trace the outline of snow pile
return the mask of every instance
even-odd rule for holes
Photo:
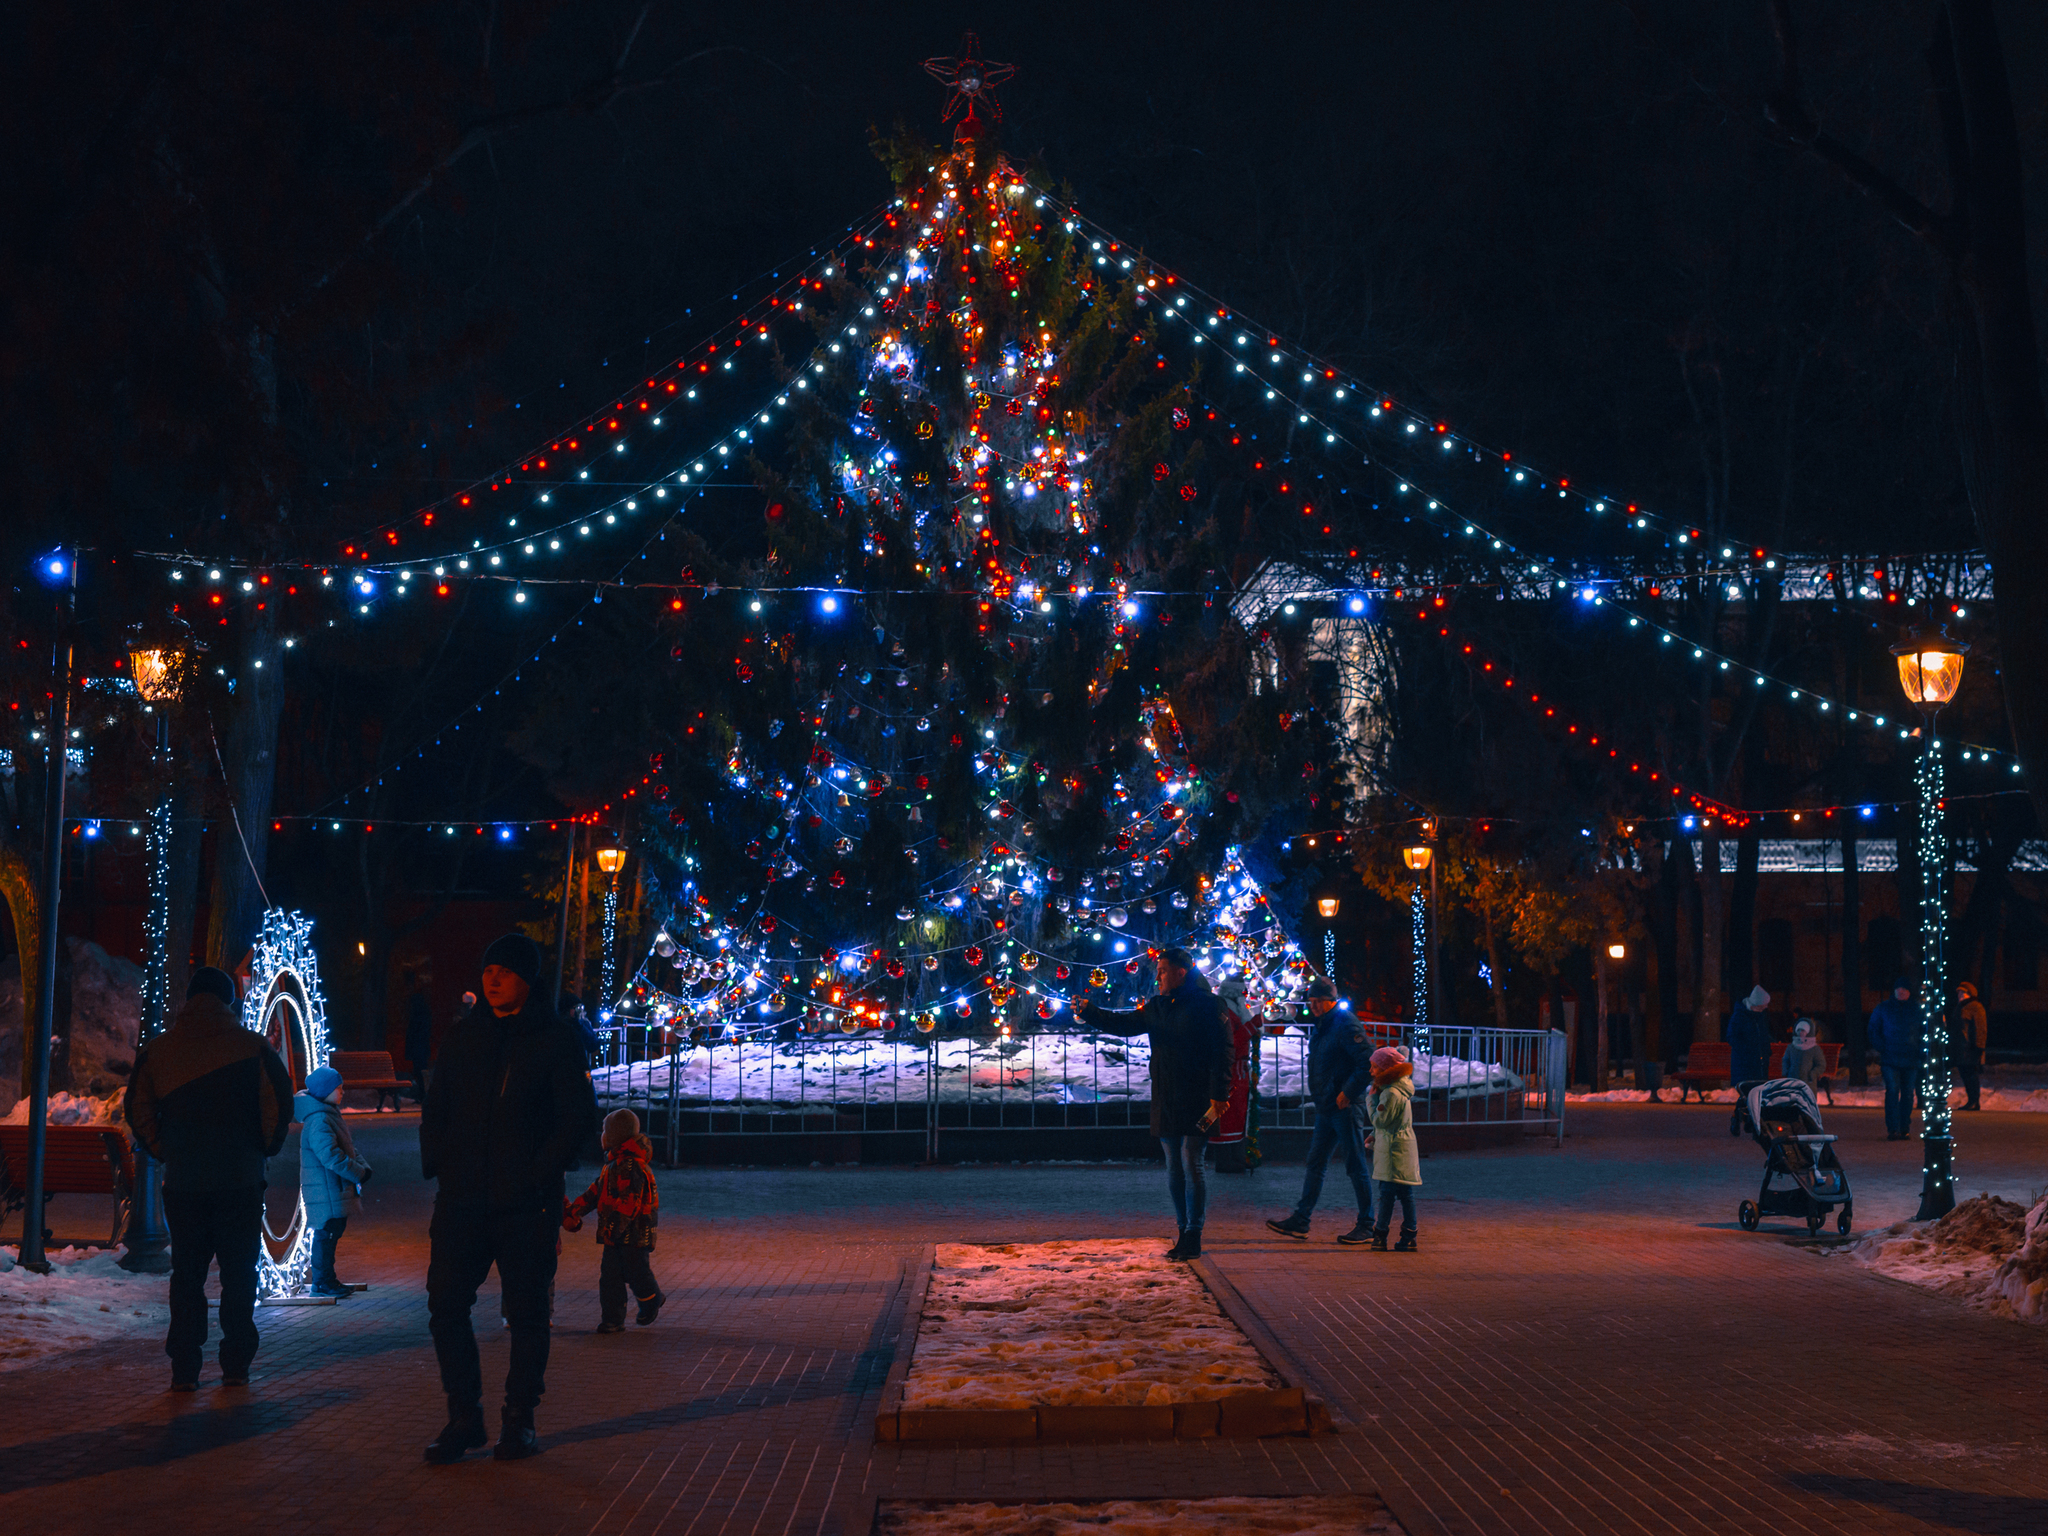
[[[1277,1388],[1282,1384],[1189,1268],[1166,1260],[1158,1242],[1125,1239],[1020,1244],[939,1246],[904,1393],[904,1408],[1016,1409],[1040,1405],[1155,1406]]]
[[[2037,1202],[2031,1212],[2016,1203],[1985,1194],[1962,1203],[1934,1222],[1902,1221],[1851,1244],[1848,1250],[1858,1262],[1881,1274],[2030,1322],[2048,1322],[2048,1196]]]
[[[46,1356],[127,1335],[160,1331],[168,1322],[168,1277],[132,1274],[117,1267],[124,1249],[68,1248],[47,1254],[53,1268],[47,1276],[19,1267],[17,1247],[0,1247],[0,1371],[22,1367]]]
[[[1082,1032],[1033,1034],[1010,1040],[941,1039],[929,1041],[879,1036],[778,1041],[770,1033],[592,1073],[601,1096],[649,1091],[665,1097],[674,1071],[678,1096],[686,1103],[766,1106],[921,1103],[929,1096],[946,1104],[1003,1102],[1067,1104],[1146,1102],[1151,1098],[1148,1040]],[[1425,1053],[1414,1062],[1417,1094],[1439,1093],[1454,1098],[1521,1090],[1523,1078],[1499,1065]],[[1259,1093],[1269,1098],[1306,1095],[1306,1038],[1261,1037]]]
[[[54,1086],[100,1097],[125,1085],[135,1058],[143,970],[135,963],[115,956],[90,941],[71,937],[65,939],[67,964],[59,979],[69,983],[68,1047],[61,1059],[53,1062]],[[26,1036],[18,954],[0,962],[0,1109],[13,1107],[23,1077],[21,1053]]]
[[[103,1097],[56,1092],[49,1096],[48,1123],[52,1125],[104,1125],[112,1127],[124,1125],[122,1110],[125,1088],[117,1088],[110,1095]],[[8,1114],[0,1118],[0,1124],[23,1125],[28,1123],[31,1104],[27,1097],[22,1097]]]
[[[1014,1504],[882,1502],[875,1527],[881,1536],[949,1536],[966,1531],[981,1536],[1173,1536],[1183,1532],[1246,1536],[1402,1536],[1402,1528],[1376,1499],[1367,1496],[1311,1496],[1303,1497],[1235,1497]]]

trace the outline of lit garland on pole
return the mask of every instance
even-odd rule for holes
[[[1421,882],[1417,881],[1411,888],[1411,937],[1413,956],[1413,1040],[1415,1050],[1427,1049],[1427,1031],[1430,1026],[1428,997],[1429,987],[1427,944],[1428,925],[1426,900]]]
[[[331,1050],[316,957],[310,941],[312,919],[306,914],[272,909],[266,911],[252,957],[250,983],[242,1002],[241,1026],[265,1037],[280,1054],[295,1083],[303,1083],[307,1074],[327,1064]],[[304,1294],[310,1273],[313,1240],[302,1196],[296,1196],[293,1216],[283,1234],[271,1232],[267,1212],[258,1257],[258,1290],[260,1300],[279,1301]]]

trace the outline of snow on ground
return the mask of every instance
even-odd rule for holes
[[[102,1097],[57,1092],[49,1096],[48,1123],[55,1125],[100,1125],[117,1126],[123,1124],[122,1107],[125,1089],[116,1089],[112,1094]],[[0,1120],[4,1124],[28,1124],[31,1099],[23,1097],[16,1102],[12,1110]]]
[[[965,1531],[984,1536],[1172,1536],[1182,1533],[1226,1533],[1241,1536],[1401,1536],[1402,1528],[1376,1499],[1366,1496],[1312,1496],[1304,1497],[1235,1497],[1016,1504],[884,1501],[878,1512],[877,1529],[881,1536],[951,1536]]]
[[[1980,1104],[1984,1112],[2048,1112],[2048,1089],[1985,1085],[1980,1093]],[[1834,1107],[1883,1107],[1884,1097],[1882,1087],[1857,1088],[1835,1087],[1831,1093]],[[1603,1093],[1571,1091],[1567,1095],[1568,1103],[1643,1102],[1649,1099],[1648,1091],[1617,1087]],[[1731,1087],[1708,1091],[1709,1102],[1733,1105],[1737,1096]],[[1675,1083],[1668,1083],[1660,1092],[1660,1099],[1676,1103],[1679,1091]],[[1959,1109],[1967,1096],[1959,1086],[1951,1092],[1951,1107]],[[1830,1106],[1826,1095],[1818,1095],[1823,1117]],[[1698,1096],[1689,1092],[1688,1101]]]
[[[1931,1222],[1903,1221],[1866,1236],[1840,1250],[1881,1275],[1942,1293],[2002,1315],[2036,1323],[2048,1322],[2048,1196],[2039,1200],[2031,1210],[1987,1193],[1961,1203],[1946,1216]]]
[[[680,1051],[674,1057],[599,1070],[593,1075],[600,1093],[623,1093],[652,1087],[665,1096],[673,1061],[678,1093],[684,1102],[758,1105],[925,1102],[928,1072],[936,1075],[935,1097],[942,1103],[1034,1102],[1048,1104],[1145,1101],[1150,1098],[1148,1041],[1091,1033],[1027,1035],[1010,1041],[865,1037],[776,1040],[766,1032],[758,1037]],[[1523,1079],[1500,1065],[1425,1054],[1414,1064],[1417,1092],[1444,1091],[1452,1098],[1520,1089]],[[1261,1036],[1261,1095],[1288,1097],[1305,1093],[1306,1038]]]
[[[1164,1260],[1161,1241],[1108,1239],[1027,1244],[939,1245],[904,1393],[904,1408],[1024,1408],[1039,1405],[1163,1405],[1276,1388],[1282,1384],[1189,1268]]]
[[[132,1275],[116,1264],[125,1249],[68,1248],[47,1254],[54,1268],[45,1277],[18,1266],[18,1248],[0,1245],[0,1371],[21,1367],[48,1356],[120,1336],[160,1332],[168,1323],[167,1276]]]

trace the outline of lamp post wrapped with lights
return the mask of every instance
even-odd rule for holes
[[[1902,689],[1922,714],[1925,747],[1914,769],[1918,798],[1918,852],[1921,875],[1920,928],[1921,938],[1920,999],[1923,1057],[1921,1092],[1923,1139],[1923,1186],[1917,1221],[1938,1218],[1955,1207],[1950,1098],[1952,1084],[1947,1021],[1948,984],[1945,961],[1947,913],[1947,855],[1940,742],[1935,730],[1940,708],[1956,695],[1968,648],[1940,633],[1914,630],[1894,647]]]
[[[1422,883],[1418,877],[1411,887],[1411,934],[1413,950],[1413,1025],[1411,1033],[1411,1051],[1421,1051],[1427,1044],[1426,1032],[1431,1023],[1430,992],[1431,969],[1429,964],[1428,941],[1430,931],[1429,912],[1425,905]],[[1433,849],[1427,845],[1415,845],[1403,849],[1405,866],[1419,876],[1425,870],[1431,870],[1431,889],[1434,890]]]
[[[169,774],[169,706],[179,700],[179,653],[168,648],[135,648],[128,655],[131,680],[154,721],[153,766],[159,778],[158,795],[148,814],[145,847],[148,881],[148,903],[144,920],[145,963],[137,1048],[142,1048],[166,1027],[169,1009],[169,868],[172,825],[172,795]],[[136,1177],[120,1266],[135,1273],[166,1273],[170,1267],[167,1230],[161,1204],[161,1168],[138,1143],[135,1149]]]
[[[618,875],[625,861],[625,849],[614,845],[595,850],[595,859],[600,869],[610,877],[604,897],[601,976],[601,994],[596,1022],[602,1024],[609,1018],[616,983],[615,948],[618,895]]]

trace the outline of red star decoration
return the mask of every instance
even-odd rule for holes
[[[998,123],[1002,116],[1001,106],[991,87],[1015,75],[1014,64],[989,62],[982,57],[977,34],[969,30],[963,36],[961,55],[957,57],[937,57],[923,61],[925,70],[950,89],[942,122],[950,122],[964,105],[970,120],[975,117],[977,104],[984,102]]]

